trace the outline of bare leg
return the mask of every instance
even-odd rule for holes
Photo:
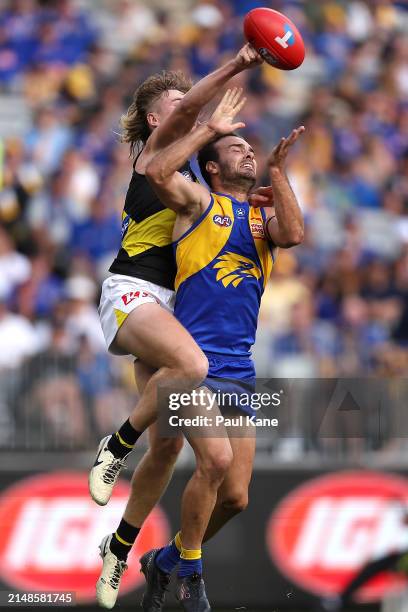
[[[115,344],[131,354],[136,355],[146,364],[157,370],[148,381],[135,408],[129,418],[132,427],[137,431],[142,432],[157,419],[158,388],[162,386],[168,388],[174,385],[182,385],[185,390],[192,390],[200,384],[207,374],[208,364],[206,357],[190,335],[178,321],[168,312],[158,305],[149,303],[141,306],[131,312],[120,328],[116,337]]]
[[[105,505],[109,501],[113,488],[123,466],[125,457],[132,449],[141,433],[156,421],[161,408],[165,412],[168,406],[168,394],[176,389],[190,392],[205,378],[208,368],[207,358],[190,335],[180,324],[172,314],[157,304],[146,303],[133,310],[123,323],[116,336],[114,349],[119,349],[123,352],[137,356],[144,364],[157,371],[148,378],[136,406],[116,434],[102,439],[98,449],[98,454],[89,475],[89,488],[91,496],[99,505]],[[163,391],[160,397],[160,387]]]
[[[196,468],[183,493],[181,511],[181,540],[184,549],[200,549],[207,526],[217,498],[217,492],[233,459],[231,446],[225,429],[225,436],[215,438],[201,437],[192,428],[185,434],[194,451],[196,459]],[[203,405],[194,411],[194,417],[198,414],[206,415],[206,410]],[[215,406],[212,411],[212,417],[216,416]]]
[[[232,458],[231,448],[227,438],[197,438],[192,445],[195,452],[197,462],[195,471],[184,491],[182,499],[181,522],[181,539],[183,547],[189,549],[200,549],[208,523],[216,502],[218,489],[221,484]]]
[[[183,445],[183,437],[167,439],[160,438],[158,432],[156,423],[149,426],[149,448],[136,468],[132,478],[130,495],[123,517],[128,523],[136,527],[141,527],[143,523],[153,508],[157,504],[164,492],[171,478],[176,460]],[[135,375],[138,388],[142,392],[153,370],[139,361],[135,361]]]
[[[246,507],[248,486],[251,476],[255,444],[254,430],[245,432],[249,437],[228,439],[225,427],[224,438],[199,437],[193,430],[185,433],[195,453],[196,459],[196,469],[184,492],[182,502],[181,533],[177,535],[173,541],[159,553],[152,567],[156,566],[156,574],[149,574],[147,564],[154,552],[147,553],[141,562],[146,576],[153,575],[168,576],[180,561],[177,584],[177,596],[181,599],[188,598],[191,585],[195,584],[195,593],[199,588],[201,605],[209,605],[205,593],[204,583],[200,575],[202,568],[200,557],[202,541],[212,535],[233,516]],[[144,597],[148,600],[158,591],[147,587]],[[198,412],[189,406],[189,416],[196,416]],[[219,411],[215,406],[210,414],[214,418]]]
[[[150,446],[135,470],[132,479],[130,496],[124,514],[124,519],[129,523],[140,528],[143,523],[153,508],[160,500],[170,481],[178,455],[183,445],[183,438],[163,439],[159,437],[156,423],[149,427]]]
[[[228,521],[247,507],[248,501],[248,489],[252,474],[254,454],[255,454],[256,441],[255,437],[230,438],[230,441],[233,453],[233,460],[223,481],[218,490],[217,500],[205,533],[203,541],[206,541],[213,537]]]
[[[111,608],[115,603],[118,591],[118,582],[125,568],[125,559],[145,519],[162,494],[168,483],[182,443],[181,439],[160,440],[155,424],[158,413],[158,391],[160,384],[169,388],[176,384],[192,391],[207,375],[208,360],[188,333],[171,314],[156,304],[144,304],[131,313],[120,328],[115,341],[117,345],[128,353],[138,356],[141,361],[136,368],[141,376],[139,383],[141,397],[130,417],[121,428],[134,428],[134,433],[141,432],[151,425],[150,439],[151,447],[133,476],[131,493],[123,518],[114,534],[105,536],[100,545],[104,563],[100,578],[97,583],[97,598],[99,603],[105,607]],[[103,440],[100,455],[105,451],[106,461],[97,459],[89,477],[91,496],[102,505],[107,503],[122,463],[119,459],[111,460],[112,452],[108,452],[112,436],[105,449]],[[143,369],[142,361],[148,367]],[[152,368],[158,369],[153,375]]]

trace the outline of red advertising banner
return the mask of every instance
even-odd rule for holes
[[[103,508],[96,505],[90,498],[86,473],[72,472],[56,472],[23,479],[3,491],[0,497],[0,523],[1,527],[0,550],[0,579],[9,586],[24,591],[76,591],[76,602],[95,601],[95,584],[99,576],[102,565],[98,552],[98,546],[103,536],[115,530],[124,511],[130,490],[129,482],[122,480],[118,482],[109,504]],[[164,545],[168,540],[170,534],[168,521],[162,509],[158,507],[150,515],[128,560],[128,569],[125,573],[121,585],[121,595],[138,587],[143,581],[138,559],[146,550]]]
[[[296,584],[307,590],[320,594],[337,594],[365,563],[390,553],[408,549],[408,528],[407,519],[408,497],[408,481],[404,478],[384,473],[360,471],[328,475],[308,481],[285,496],[271,517],[267,526],[267,541],[270,554],[280,570]],[[359,590],[358,599],[365,602],[378,600],[388,592],[407,585],[405,578],[395,573],[383,573]]]

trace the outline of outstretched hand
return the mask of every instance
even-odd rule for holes
[[[305,130],[305,126],[301,126],[291,131],[289,138],[282,137],[279,143],[272,151],[267,160],[267,165],[271,168],[275,168],[283,170],[287,155],[291,146],[297,141],[299,137]]]
[[[241,122],[232,123],[236,116],[240,111],[246,102],[246,97],[242,98],[242,88],[234,88],[232,89],[228,89],[221,101],[213,113],[207,124],[210,129],[221,135],[230,133],[238,129],[245,127],[245,123]]]
[[[234,61],[239,69],[243,70],[254,67],[263,63],[263,59],[259,53],[249,44],[251,43],[246,43],[239,51],[236,56]]]
[[[273,190],[272,186],[261,186],[257,188],[249,195],[248,200],[249,204],[254,207],[272,207],[274,201],[273,194]]]

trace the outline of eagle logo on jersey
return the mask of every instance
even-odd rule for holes
[[[217,258],[213,268],[218,270],[216,277],[216,281],[221,281],[225,288],[230,284],[236,287],[246,278],[255,277],[258,281],[261,276],[261,271],[257,265],[250,259],[238,254],[230,252],[226,252]]]

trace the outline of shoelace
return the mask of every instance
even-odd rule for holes
[[[120,470],[126,463],[121,459],[114,459],[108,466],[104,474],[103,475],[102,479],[105,484],[110,484],[114,483],[117,477]]]
[[[117,589],[119,585],[120,580],[123,573],[127,568],[128,567],[126,563],[122,560],[118,560],[116,563],[114,568],[112,574],[109,579],[110,586],[115,589]]]

